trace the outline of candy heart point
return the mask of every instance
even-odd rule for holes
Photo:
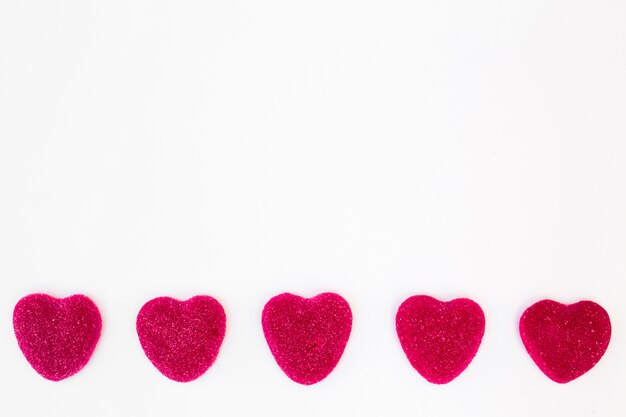
[[[188,382],[196,379],[206,372],[216,359],[225,334],[226,320],[224,309],[218,301],[209,296],[196,296],[185,301],[181,301],[168,297],[160,297],[147,302],[141,309],[137,316],[136,327],[140,343],[147,357],[160,372],[168,378],[178,382]]]
[[[270,299],[264,308],[262,316],[262,326],[269,348],[277,363],[284,373],[295,382],[305,385],[311,385],[324,379],[336,366],[342,355],[350,335],[352,323],[352,314],[348,303],[339,295],[332,293],[323,293],[311,298],[304,298],[288,293],[284,293]]]
[[[608,346],[611,336],[611,325],[608,313],[599,305],[591,301],[581,301],[571,305],[562,304],[552,300],[542,300],[529,307],[520,318],[519,330],[522,341],[527,351],[533,360],[544,374],[554,381],[560,383],[567,383],[581,376],[594,367],[604,354]]]
[[[73,295],[69,297],[58,299],[45,294],[32,294],[22,298],[15,306],[13,317],[13,325],[18,344],[26,359],[37,372],[45,378],[54,381],[60,381],[77,373],[87,364],[95,348],[101,334],[102,322],[98,309],[91,299],[83,295]]]
[[[446,384],[453,380],[465,370],[476,354],[481,343],[484,332],[485,322],[484,313],[478,304],[471,300],[463,298],[457,299],[447,302],[442,302],[432,297],[422,295],[411,297],[404,301],[399,308],[396,317],[396,329],[400,343],[411,365],[428,381],[435,384]]]

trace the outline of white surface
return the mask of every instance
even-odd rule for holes
[[[44,416],[270,415],[275,416],[625,416],[626,378],[626,3],[622,1],[193,1],[42,1],[2,0],[0,8],[0,415]],[[341,362],[329,378],[312,387],[298,386],[282,374],[268,351],[259,323],[265,300],[284,290],[308,296],[326,290],[339,292],[350,302],[354,315],[353,333]],[[219,357],[208,373],[192,384],[177,384],[161,376],[144,357],[134,330],[135,315],[144,302],[159,294],[183,298],[203,293],[218,297],[228,312],[228,331]],[[58,384],[44,380],[29,367],[16,345],[11,324],[12,307],[22,295],[43,291],[60,297],[83,292],[99,303],[104,319],[103,336],[89,365],[76,376]],[[439,298],[472,297],[486,310],[487,327],[482,346],[466,372],[447,386],[431,386],[410,367],[395,336],[394,313],[403,298],[424,292]],[[590,373],[567,385],[557,385],[542,375],[523,349],[517,333],[518,316],[530,303],[546,297],[568,302],[592,298],[611,314],[615,334],[604,358]]]

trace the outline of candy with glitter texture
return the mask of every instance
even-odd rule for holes
[[[140,343],[147,357],[160,372],[168,378],[180,382],[188,382],[196,379],[206,372],[216,359],[225,335],[226,325],[226,318],[224,310],[220,303],[211,296],[194,296],[186,301],[182,301],[167,297],[161,297],[148,301],[139,311],[136,322],[136,328]]]
[[[520,318],[519,329],[522,341],[530,356],[544,374],[557,383],[567,383],[584,374],[594,367],[604,354],[608,346],[611,336],[611,325],[609,315],[600,305],[591,301],[582,301],[568,305],[549,300],[542,300],[529,307]]]
[[[478,304],[469,299],[461,298],[446,302],[442,302],[430,296],[420,295],[410,297],[403,302],[397,311],[396,320],[396,329],[400,343],[411,365],[428,381],[435,384],[446,384],[453,380],[465,370],[475,356],[481,343],[484,334],[485,322],[484,313]]]
[[[352,314],[348,302],[336,293],[323,293],[311,298],[305,298],[284,292],[270,299],[264,307],[262,315],[262,327],[271,352],[279,366],[290,379],[304,385],[314,384],[326,378],[336,366],[342,355],[350,335],[352,324]]]
[[[102,322],[99,310],[92,300],[83,295],[73,295],[69,297],[60,299],[44,294],[30,294],[19,300],[14,309],[13,318],[14,331],[20,348],[27,360],[36,371],[45,378],[54,381],[59,381],[77,373],[87,364],[101,335]]]

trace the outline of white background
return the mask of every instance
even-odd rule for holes
[[[93,416],[256,415],[287,416],[625,416],[626,407],[626,3],[622,1],[361,1],[209,1],[0,1],[0,415]],[[266,299],[285,290],[309,297],[321,291],[337,291],[351,303],[354,317],[353,333],[338,367],[325,381],[307,388],[291,382],[276,366],[263,337],[259,317]],[[134,328],[136,313],[146,300],[162,295],[186,298],[207,293],[221,300],[229,317],[227,335],[215,365],[197,381],[184,385],[167,380],[152,367],[139,346]],[[12,333],[12,309],[19,298],[34,291],[60,296],[84,292],[96,301],[104,317],[103,335],[90,363],[78,375],[57,384],[43,379],[25,362]],[[394,314],[401,301],[412,294],[429,294],[442,299],[471,297],[483,306],[488,324],[482,346],[467,371],[447,386],[430,385],[411,368],[395,336]],[[615,330],[607,354],[591,372],[564,386],[545,378],[526,354],[516,330],[522,309],[544,297],[568,303],[590,298],[607,308]]]

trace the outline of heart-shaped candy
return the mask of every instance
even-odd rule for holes
[[[399,308],[396,317],[396,328],[400,343],[411,365],[429,382],[437,384],[445,384],[451,381],[464,371],[476,354],[484,334],[485,322],[484,313],[478,304],[469,299],[461,298],[446,302],[442,302],[432,297],[422,295],[411,297],[405,300]]]
[[[45,294],[30,294],[19,300],[14,309],[13,318],[14,331],[20,348],[27,360],[36,371],[46,379],[57,381],[64,379],[77,373],[87,364],[95,348],[101,334],[102,322],[99,311],[94,302],[84,295],[73,295],[69,297],[58,299]]]
[[[262,315],[262,327],[271,352],[279,366],[288,377],[300,384],[309,385],[319,382],[330,374],[341,358],[350,335],[352,324],[352,314],[348,302],[336,293],[323,293],[311,298],[305,298],[284,292],[270,299],[264,307]]]
[[[196,379],[205,373],[214,362],[218,354],[225,335],[226,319],[224,309],[218,301],[209,296],[202,295],[193,297],[185,301],[181,301],[168,297],[161,297],[150,300],[140,310],[137,317],[136,328],[140,343],[147,357],[160,372],[168,378],[180,382],[188,382]]]
[[[607,349],[611,336],[611,325],[608,313],[597,303],[590,301],[581,301],[574,304],[566,305],[550,300],[542,300],[532,305],[522,314],[519,325],[519,329],[522,341],[530,356],[537,365],[549,378],[558,383],[566,383],[577,378],[590,370],[601,358]]]

